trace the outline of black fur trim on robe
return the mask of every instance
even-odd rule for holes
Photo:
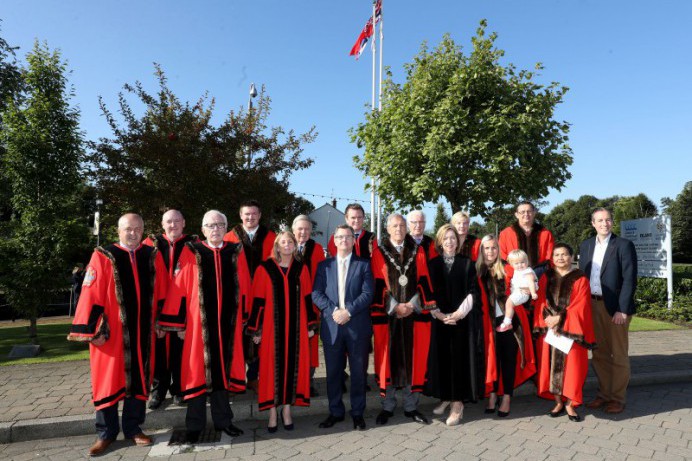
[[[476,236],[468,234],[465,239],[461,246],[459,253],[460,254],[469,258],[473,257],[472,256],[472,251],[475,244],[476,240],[478,240]]]
[[[165,265],[169,273],[172,274],[178,261],[184,247],[187,242],[193,242],[199,240],[198,235],[184,235],[175,242],[173,258],[173,268],[170,267],[170,253],[171,245],[169,240],[162,234],[151,234],[149,237],[150,239],[161,254]]]
[[[274,387],[274,405],[280,405],[284,402],[296,403],[300,355],[300,309],[301,301],[300,278],[303,266],[300,261],[294,260],[286,275],[288,282],[288,299],[286,299],[284,289],[284,273],[271,258],[262,263],[272,283],[274,318],[273,333],[275,341]],[[285,381],[286,389],[282,388]],[[289,309],[285,307],[288,303]]]
[[[400,319],[395,316],[389,316],[389,327],[390,335],[389,352],[391,384],[396,387],[403,387],[409,385],[412,381],[413,351],[413,323],[425,316],[429,322],[430,317],[427,313],[423,314],[414,313],[408,317]],[[399,282],[400,273],[386,255],[391,255],[402,269],[407,260],[417,253],[418,246],[412,237],[405,235],[401,256],[388,238],[380,246],[387,269],[387,275],[390,295],[400,302],[409,302],[417,292],[418,279],[416,259],[414,256],[412,261],[405,273],[408,279],[407,285],[403,288]],[[384,301],[386,306],[390,302],[387,296]]]
[[[494,325],[496,301],[504,315],[505,312],[505,306],[507,298],[505,279],[498,279],[492,276],[486,267],[482,266],[479,275],[486,291],[487,295],[489,315],[492,323]],[[515,315],[512,324],[514,336],[519,348],[521,360],[520,365],[522,369],[526,366],[526,352],[524,346],[524,334],[530,334],[530,332],[524,332],[521,324]],[[495,335],[496,331],[492,327],[492,334]]]
[[[306,265],[308,271],[312,276],[311,272],[312,268],[310,267],[310,263],[316,246],[314,239],[308,239],[304,245],[303,254],[296,250],[295,259],[301,262]]]
[[[199,306],[204,352],[205,374],[208,391],[223,390],[230,376],[236,320],[243,314],[239,312],[239,285],[237,272],[238,254],[242,250],[239,244],[226,242],[220,250],[211,249],[201,242],[189,242],[185,244],[194,252],[197,262],[199,278]],[[221,280],[221,314],[219,319],[219,303],[217,291],[217,280]],[[220,260],[221,273],[218,274],[215,259],[216,251]],[[222,375],[222,359],[227,376]]]
[[[530,234],[528,237],[517,221],[510,226],[517,236],[518,248],[526,252],[528,256],[530,267],[534,267],[540,263],[539,258],[539,236],[544,227],[538,223],[534,223]]]
[[[135,252],[135,262],[140,290],[138,295],[134,280],[135,275],[133,271],[129,251],[125,250],[114,244],[104,247],[100,247],[96,249],[108,258],[112,263],[116,298],[119,305],[119,314],[122,327],[122,334],[126,385],[124,394],[128,397],[139,395],[147,395],[150,378],[150,363],[152,340],[151,335],[153,330],[151,310],[153,306],[156,249],[142,244]],[[139,351],[143,360],[141,367],[144,375],[140,375],[140,356]],[[144,382],[147,389],[142,389],[142,381]]]
[[[254,239],[251,241],[247,233],[241,224],[237,224],[232,230],[237,236],[244,249],[250,275],[252,278],[256,269],[263,260],[263,251],[264,241],[267,236],[269,231],[267,227],[260,225],[255,232]]]

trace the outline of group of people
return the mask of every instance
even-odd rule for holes
[[[586,406],[617,414],[624,409],[629,373],[627,330],[634,309],[633,296],[636,285],[636,257],[632,243],[611,233],[613,216],[606,209],[595,209],[591,219],[597,235],[581,244],[579,269],[572,268],[573,250],[567,244],[554,244],[551,232],[535,222],[535,207],[529,202],[517,205],[517,222],[500,233],[479,238],[469,234],[470,216],[460,211],[432,237],[424,235],[425,215],[419,211],[387,217],[387,237],[381,241],[363,227],[365,214],[359,203],[346,206],[346,223],[337,227],[326,250],[311,238],[312,223],[306,215],[296,217],[290,230],[275,233],[260,224],[261,207],[251,200],[239,208],[241,223],[229,230],[226,215],[214,209],[205,213],[201,228],[205,240],[184,233],[185,219],[179,210],[168,210],[162,217],[163,233],[143,239],[143,220],[130,212],[118,221],[119,242],[96,249],[85,272],[82,292],[68,339],[90,342],[92,387],[98,437],[89,454],[101,455],[119,434],[118,402],[123,401],[122,428],[125,437],[142,446],[153,442],[141,429],[150,392],[149,408],[157,409],[169,391],[176,402],[187,404],[186,440],[195,444],[206,425],[206,404],[209,399],[214,427],[234,438],[244,432],[234,424],[228,394],[255,390],[259,409],[269,411],[267,432],[294,429],[291,406],[308,406],[315,391],[310,381],[318,364],[318,335],[323,345],[330,415],[318,427],[327,429],[346,419],[342,393],[348,375],[353,429],[365,430],[367,374],[371,352],[382,407],[374,422],[382,426],[394,416],[399,391],[405,417],[424,425],[430,421],[417,407],[421,392],[441,400],[432,413],[442,415],[449,412],[445,423],[453,427],[462,421],[465,403],[486,399],[485,413],[509,416],[513,390],[533,376],[539,396],[555,401],[549,416],[581,421],[576,409],[583,401],[582,392],[591,348],[599,385],[598,397]]]

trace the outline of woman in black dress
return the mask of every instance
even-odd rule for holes
[[[447,406],[452,406],[446,422],[449,427],[461,423],[465,401],[476,401],[482,397],[484,376],[482,371],[483,361],[482,315],[478,290],[476,272],[473,262],[468,258],[459,254],[459,237],[455,229],[447,223],[438,230],[436,239],[439,255],[429,262],[430,275],[437,309],[432,312],[433,318],[428,368],[428,384],[427,393],[442,400],[433,413],[443,414]]]

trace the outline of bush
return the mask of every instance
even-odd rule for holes
[[[637,315],[647,318],[686,324],[692,322],[692,279],[684,276],[690,266],[674,267],[673,298],[673,307],[669,310],[667,306],[667,279],[647,278],[638,278],[638,286],[635,295],[635,301],[637,308]]]

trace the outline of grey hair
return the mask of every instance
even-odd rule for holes
[[[228,225],[228,221],[226,215],[221,212],[217,210],[213,209],[206,212],[203,217],[202,224],[203,226],[207,219],[207,218],[213,215],[218,215],[222,217],[223,221],[226,226]]]

